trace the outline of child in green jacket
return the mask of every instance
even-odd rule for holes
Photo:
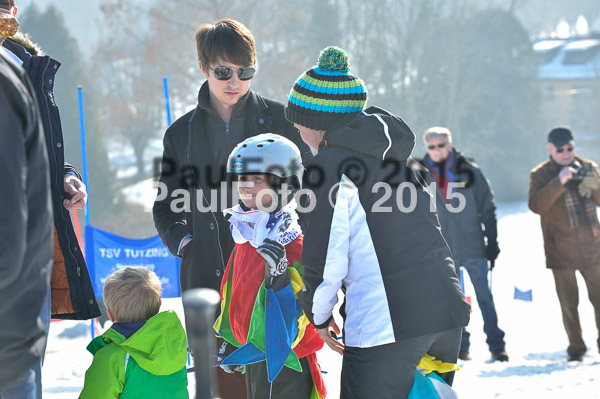
[[[188,399],[186,366],[187,349],[185,332],[176,314],[172,310],[158,313],[161,303],[161,283],[155,273],[145,267],[126,267],[110,275],[105,282],[103,294],[108,316],[114,324],[104,334],[94,339],[87,348],[94,356],[93,362],[86,372],[84,387],[80,395],[80,399],[139,398],[155,398]]]

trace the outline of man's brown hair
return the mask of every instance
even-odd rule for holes
[[[211,64],[216,64],[219,60],[228,62],[242,67],[253,66],[256,64],[256,51],[254,37],[248,28],[240,22],[229,19],[222,19],[212,24],[204,24],[198,28],[195,35],[198,57],[202,64],[202,68],[206,71]]]

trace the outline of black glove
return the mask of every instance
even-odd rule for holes
[[[283,245],[275,241],[269,239],[265,239],[262,244],[257,248],[257,252],[265,259],[265,276],[266,280],[269,285],[274,277],[280,276],[286,272],[288,266],[288,262],[285,249]]]
[[[486,215],[485,219],[483,220],[484,230],[484,234],[486,238],[487,244],[485,250],[486,259],[490,262],[490,271],[494,268],[496,259],[500,251],[497,240],[498,233],[497,228],[497,221],[494,212],[490,211]]]
[[[493,269],[495,265],[495,261],[498,256],[500,252],[497,241],[490,241],[487,245],[485,250],[487,259],[490,263],[490,270],[492,270]]]

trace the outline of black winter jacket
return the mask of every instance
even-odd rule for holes
[[[52,282],[53,288],[61,291],[66,288],[70,291],[66,301],[63,294],[60,304],[56,300],[59,295],[53,296],[52,318],[82,320],[98,317],[100,313],[91,282],[87,267],[72,224],[70,214],[63,204],[65,198],[64,185],[64,177],[67,172],[77,173],[73,167],[64,161],[64,144],[59,110],[54,98],[53,89],[56,74],[60,66],[59,62],[42,53],[39,49],[25,37],[19,33],[13,37],[6,39],[3,45],[23,61],[23,66],[32,82],[40,111],[48,153],[51,192],[55,226],[58,233],[58,239],[64,260],[66,279],[68,287],[57,287],[60,283],[64,284],[65,278],[55,271]]]
[[[459,328],[468,324],[469,306],[463,296],[447,244],[442,236],[439,223],[428,187],[429,174],[414,161],[408,161],[414,145],[414,135],[404,121],[382,109],[371,107],[341,119],[326,131],[317,155],[307,165],[307,184],[315,193],[313,201],[316,206],[308,218],[308,228],[305,233],[302,260],[306,290],[299,292],[299,298],[306,313],[315,326],[322,327],[330,323],[339,288],[346,294],[343,308],[345,344],[354,347],[369,347],[382,345],[413,337]]]
[[[224,173],[225,165],[214,165],[208,132],[206,130],[206,110],[198,105],[194,110],[189,112],[177,120],[166,130],[164,138],[164,149],[160,182],[166,190],[166,198],[155,201],[153,209],[154,222],[160,237],[173,255],[182,257],[180,279],[182,291],[193,288],[205,287],[220,290],[221,278],[234,245],[228,225],[222,213],[223,208],[231,207],[231,185]],[[244,107],[246,132],[246,138],[266,132],[279,134],[291,140],[299,147],[304,159],[311,157],[310,149],[302,142],[298,131],[284,117],[283,104],[263,97],[250,90]],[[189,233],[193,240],[183,248],[182,253],[178,254],[180,242]],[[199,103],[202,96],[208,96],[208,85],[206,81],[199,91]],[[184,195],[188,196],[191,208],[181,212]],[[217,195],[212,199],[210,190],[215,188]],[[228,190],[220,189],[223,181]],[[226,149],[227,154],[232,151],[234,147]],[[218,207],[208,210],[216,202]],[[173,199],[180,199],[179,205]],[[173,203],[175,210],[170,208]]]
[[[48,163],[43,134],[32,87],[23,70],[1,53],[0,58],[0,186],[3,190],[0,209],[0,319],[2,323],[0,330],[0,390],[27,371],[34,363],[39,362],[45,347],[46,335],[38,317],[46,297],[52,262],[52,212],[49,192]]]
[[[458,151],[451,149],[454,153],[454,163],[448,168],[458,183],[462,183],[464,187],[458,187],[454,189],[450,204],[438,210],[443,222],[442,229],[451,249],[453,257],[457,265],[461,266],[467,259],[486,258],[484,235],[488,242],[497,242],[497,226],[496,209],[493,192],[490,184],[477,164],[466,158]],[[420,162],[431,171],[432,167],[429,156],[427,154]],[[459,212],[452,211],[460,208],[460,201],[464,201],[464,208]],[[442,196],[438,189],[438,197]]]

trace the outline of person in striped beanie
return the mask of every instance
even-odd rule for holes
[[[349,72],[348,56],[344,50],[334,46],[329,46],[320,53],[318,64],[304,72],[295,83],[290,93],[288,105],[285,111],[286,118],[292,122],[316,130],[325,130],[341,117],[364,109],[367,101],[367,91],[364,83],[360,78]]]
[[[367,92],[363,81],[350,72],[347,55],[341,48],[329,47],[320,52],[318,64],[304,72],[296,81],[289,95],[285,115],[299,131],[303,141],[318,153],[309,161],[302,163],[306,168],[303,186],[310,190],[311,209],[308,213],[301,258],[304,286],[296,294],[307,317],[317,329],[318,335],[332,350],[343,355],[340,390],[340,399],[379,398],[407,398],[414,384],[419,361],[427,354],[449,367],[438,371],[444,384],[452,385],[461,339],[462,328],[468,324],[470,307],[463,295],[448,246],[441,232],[437,214],[429,209],[431,200],[426,169],[409,157],[415,145],[415,135],[400,117],[375,106],[366,108]],[[343,287],[343,340],[337,339],[340,332],[333,310],[338,302],[338,290]],[[402,189],[412,185],[412,191]],[[412,204],[410,209],[401,203]]]

